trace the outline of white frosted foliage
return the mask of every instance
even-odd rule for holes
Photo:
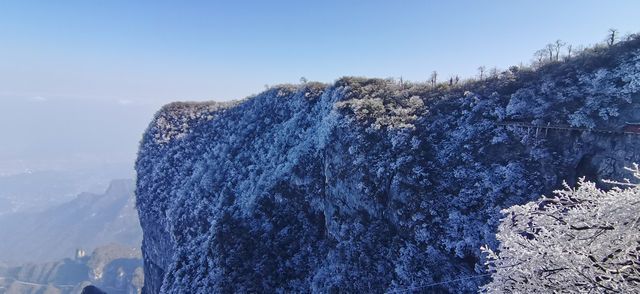
[[[556,191],[556,197],[552,198],[543,197],[539,200],[522,205],[516,205],[502,211],[506,215],[501,221],[497,238],[500,242],[497,253],[485,246],[482,250],[488,254],[488,265],[493,274],[493,281],[481,288],[488,293],[514,293],[591,292],[639,293],[640,286],[640,184],[620,183],[625,189],[616,187],[608,191],[599,190],[594,183],[581,180],[578,188]],[[636,178],[640,178],[640,173],[636,164],[631,170]]]

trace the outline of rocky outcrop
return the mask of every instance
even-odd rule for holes
[[[252,292],[377,293],[410,289],[428,292],[470,292],[486,282],[480,245],[496,246],[495,234],[501,209],[548,195],[565,180],[571,183],[583,176],[593,180],[624,178],[623,167],[640,161],[639,134],[622,132],[626,122],[640,120],[640,42],[635,40],[535,70],[515,67],[483,81],[431,86],[374,79],[344,78],[329,86],[315,83],[272,88],[254,97],[231,104],[171,104],[160,110],[144,135],[137,162],[137,206],[144,235],[145,293],[239,293]]]
[[[82,294],[106,294],[106,292],[104,292],[98,288],[92,285],[90,285],[85,287],[84,287],[81,293]]]

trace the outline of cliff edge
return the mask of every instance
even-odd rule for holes
[[[617,180],[626,176],[623,167],[640,161],[640,132],[633,126],[640,121],[640,40],[632,40],[563,62],[549,64],[535,70],[515,67],[479,81],[441,83],[433,86],[378,79],[343,78],[330,85],[315,83],[274,87],[254,97],[230,103],[172,103],[159,111],[144,135],[137,160],[137,206],[144,235],[142,250],[145,268],[144,293],[283,293],[376,293],[415,289],[428,292],[468,292],[487,282],[480,246],[496,247],[495,236],[501,209],[530,201],[561,187],[563,179],[570,183],[583,176],[595,181],[605,178]]]

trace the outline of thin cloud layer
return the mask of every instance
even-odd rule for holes
[[[39,102],[44,102],[49,100],[48,98],[41,96],[34,96],[29,98],[30,101]]]
[[[123,105],[129,105],[133,103],[134,102],[133,100],[125,99],[120,99],[116,102],[118,102],[118,104]]]

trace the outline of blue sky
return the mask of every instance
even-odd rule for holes
[[[344,75],[375,77],[403,77],[409,80],[424,80],[436,69],[442,78],[457,74],[466,77],[474,75],[478,66],[505,68],[511,65],[530,61],[534,51],[559,38],[575,45],[587,45],[603,40],[610,26],[618,29],[623,33],[640,32],[640,1],[544,1],[69,1],[0,1],[0,96],[101,98],[159,104],[174,100],[225,100],[241,98],[261,91],[265,84],[296,83],[302,75],[311,80],[330,82]]]
[[[521,62],[528,63],[536,50],[557,39],[576,45],[589,45],[603,40],[609,28],[617,28],[622,34],[640,32],[640,1],[592,1],[588,0],[552,1],[271,1],[127,1],[108,0],[60,1],[0,0],[0,131],[4,135],[0,147],[0,175],[18,173],[28,170],[51,170],[87,168],[105,164],[121,164],[131,169],[141,135],[156,110],[163,104],[177,100],[223,100],[240,99],[263,90],[265,84],[296,83],[302,78],[329,83],[342,76],[392,77],[424,82],[435,69],[444,80],[452,75],[472,77],[479,66],[506,68]]]

